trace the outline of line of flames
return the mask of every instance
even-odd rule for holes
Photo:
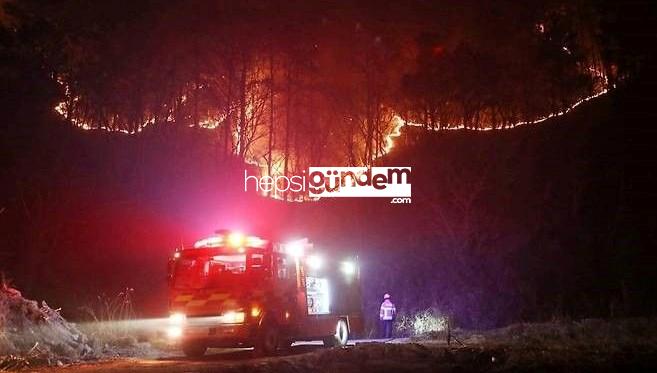
[[[397,114],[393,115],[393,130],[385,137],[385,146],[383,150],[382,156],[391,152],[394,147],[394,139],[401,135],[401,128],[405,126],[418,127],[422,127],[428,130],[438,131],[457,130],[485,131],[513,129],[525,125],[538,124],[547,120],[564,115],[568,113],[580,105],[584,103],[608,93],[610,89],[603,89],[599,92],[581,99],[565,109],[536,119],[531,121],[520,121],[503,127],[497,128],[491,125],[487,125],[479,127],[467,127],[462,123],[456,126],[449,126],[437,128],[429,128],[426,124],[407,121]]]
[[[395,140],[400,137],[404,126],[420,127],[435,131],[458,130],[485,131],[511,129],[526,125],[537,124],[559,116],[565,115],[580,105],[584,103],[604,95],[610,91],[605,88],[599,92],[587,97],[581,99],[565,109],[536,119],[531,121],[521,121],[499,128],[497,128],[492,125],[486,125],[478,127],[467,127],[462,123],[456,126],[450,126],[430,129],[426,124],[413,122],[404,120],[400,114],[395,114],[392,119],[392,130],[385,136],[383,152],[376,158],[379,158],[391,152],[395,146]],[[155,118],[149,119],[132,131],[120,128],[102,127],[95,127],[90,125],[82,120],[72,117],[68,119],[68,105],[64,102],[60,102],[53,108],[57,113],[68,120],[76,127],[86,131],[98,130],[110,132],[116,132],[131,135],[139,134],[147,127],[155,123]],[[221,118],[213,119],[207,118],[199,123],[198,127],[209,130],[213,130],[217,128],[224,122],[225,116]],[[254,159],[246,159],[246,163],[257,167],[263,171],[268,167]],[[289,201],[299,202],[304,200],[302,197],[293,198]],[[270,195],[268,197],[276,199],[283,200],[282,196]],[[173,117],[168,117],[167,121],[173,122]],[[65,87],[67,94],[69,87]],[[77,98],[73,98],[73,102],[77,101]],[[188,127],[195,127],[193,124]]]
[[[483,131],[511,129],[524,125],[537,124],[553,118],[565,115],[580,105],[584,103],[608,93],[610,89],[604,89],[597,93],[579,100],[564,110],[546,115],[535,120],[527,121],[520,121],[513,124],[498,128],[491,125],[487,125],[476,127],[467,127],[462,123],[456,126],[447,126],[430,129],[426,124],[413,122],[405,120],[398,114],[395,114],[392,119],[393,126],[391,132],[385,136],[383,150],[379,157],[390,153],[395,145],[395,141],[401,134],[402,127],[406,126],[417,127],[422,127],[432,131],[462,130]],[[134,135],[140,133],[147,127],[155,123],[155,118],[150,118],[134,130],[129,130],[121,128],[101,127],[95,127],[79,119],[73,117],[67,119],[76,127],[88,131],[97,131],[116,132],[130,135]],[[201,128],[211,130],[218,128],[223,122],[226,116],[216,119],[212,119],[206,118],[197,125]],[[53,109],[64,118],[68,117],[67,103],[63,102],[59,102]],[[173,121],[173,118],[169,117],[167,121]],[[196,126],[192,124],[188,126],[192,128]]]

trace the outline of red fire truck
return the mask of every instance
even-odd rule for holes
[[[172,339],[179,341],[185,354],[191,357],[202,356],[208,347],[253,347],[262,354],[272,354],[280,348],[289,347],[294,341],[321,340],[328,346],[344,346],[350,336],[362,331],[363,323],[361,309],[358,262],[355,257],[331,258],[327,253],[319,253],[307,239],[284,243],[273,242],[257,237],[229,231],[217,231],[215,235],[197,241],[192,248],[177,250],[169,261],[168,270],[169,305],[170,313],[167,335]]]

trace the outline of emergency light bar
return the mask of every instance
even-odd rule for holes
[[[246,240],[246,238],[242,233],[238,232],[231,232],[226,236],[226,240],[229,246],[234,247],[243,247]]]
[[[228,233],[219,234],[202,239],[195,242],[194,248],[210,248],[227,246],[234,248],[242,248],[246,247],[259,248],[265,248],[267,241],[256,236],[247,236],[239,232],[226,232]]]
[[[211,247],[218,247],[222,246],[224,241],[223,236],[213,236],[199,240],[194,244],[194,248]]]

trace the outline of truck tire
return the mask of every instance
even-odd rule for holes
[[[270,356],[276,353],[280,343],[279,332],[278,328],[273,324],[267,324],[262,327],[258,335],[255,347],[255,351],[257,355],[264,356]]]
[[[199,342],[182,342],[182,350],[186,357],[193,358],[199,358],[203,356],[207,350],[207,346]]]
[[[323,337],[323,345],[326,347],[342,347],[346,346],[349,337],[348,326],[344,319],[339,319],[336,324],[336,332],[334,335]]]
[[[349,331],[347,323],[344,319],[339,319],[336,325],[336,335],[335,333],[336,346],[341,347],[342,347],[346,346],[349,338]]]

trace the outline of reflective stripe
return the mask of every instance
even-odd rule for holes
[[[199,307],[205,305],[208,301],[205,299],[197,299],[190,301],[185,305],[188,307]]]
[[[387,320],[392,320],[394,319],[396,314],[396,310],[395,306],[391,301],[387,300],[386,300],[381,304],[380,311],[380,320],[389,321]]]
[[[223,300],[228,298],[230,294],[226,293],[214,293],[207,299],[210,300]]]
[[[189,301],[193,299],[193,295],[179,295],[173,300],[176,302],[185,302]]]

